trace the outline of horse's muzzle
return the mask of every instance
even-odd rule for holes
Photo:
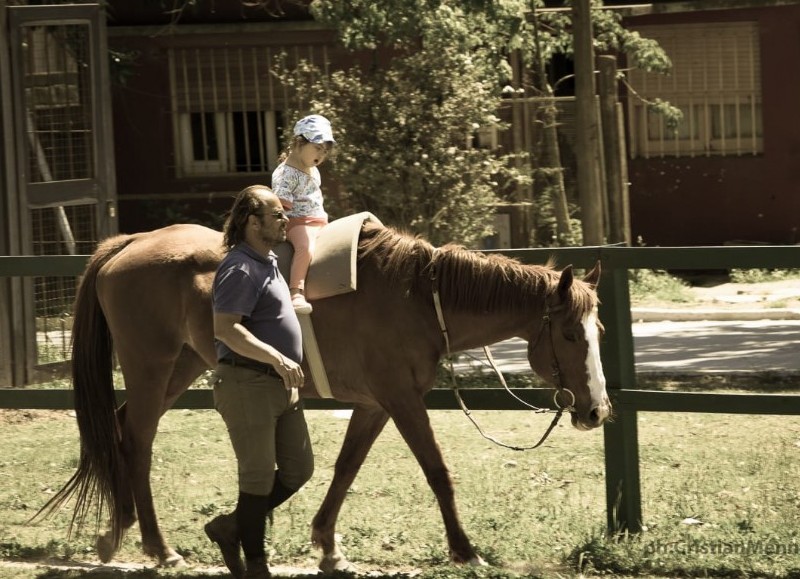
[[[581,416],[576,412],[571,412],[571,420],[574,427],[580,430],[590,430],[602,426],[607,419],[611,416],[611,406],[609,402],[592,407],[587,416]]]

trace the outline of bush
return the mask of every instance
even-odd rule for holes
[[[778,269],[733,269],[730,273],[731,282],[736,283],[756,283],[796,279],[800,278],[800,271],[796,270]]]
[[[630,297],[632,301],[649,301],[689,302],[691,298],[688,289],[688,284],[681,280],[670,275],[666,271],[641,269],[641,270],[629,270],[630,290]]]

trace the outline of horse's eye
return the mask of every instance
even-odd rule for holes
[[[574,342],[577,341],[577,337],[575,332],[571,330],[563,331],[563,335],[566,340],[570,342]]]

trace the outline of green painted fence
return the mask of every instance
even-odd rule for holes
[[[639,532],[642,520],[640,486],[637,424],[638,411],[794,415],[800,414],[800,395],[637,391],[628,280],[628,269],[664,269],[687,270],[771,268],[800,269],[800,246],[693,247],[689,248],[634,248],[607,246],[573,248],[499,250],[495,251],[527,263],[543,263],[552,256],[559,267],[569,264],[587,269],[601,260],[603,273],[599,289],[602,302],[600,316],[607,330],[603,348],[603,360],[608,390],[617,415],[615,421],[604,426],[607,508],[607,525],[611,532]],[[87,256],[0,256],[0,277],[17,276],[73,276],[82,272]],[[65,409],[72,407],[71,390],[0,389],[0,408]],[[486,410],[516,410],[521,408],[500,389],[467,389],[461,393],[470,408]],[[208,389],[190,389],[177,402],[174,408],[212,408],[212,395]],[[446,390],[434,390],[425,398],[429,409],[459,409],[452,393]],[[552,407],[551,391],[535,389],[515,389],[514,394],[537,406]],[[327,400],[308,400],[308,409],[328,409],[343,407],[339,402]],[[118,391],[119,400],[124,399],[124,391]]]

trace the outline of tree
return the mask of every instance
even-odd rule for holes
[[[502,102],[502,89],[512,78],[507,55],[518,50],[527,66],[534,70],[534,83],[527,94],[553,95],[544,71],[554,53],[572,54],[569,14],[541,11],[542,0],[349,0],[315,0],[310,6],[315,19],[336,30],[343,45],[360,56],[360,64],[325,76],[307,64],[290,71],[285,62],[278,68],[281,81],[294,87],[306,109],[297,113],[318,112],[332,118],[341,147],[334,164],[344,195],[332,205],[335,211],[370,210],[386,223],[421,233],[435,243],[450,241],[473,245],[491,232],[493,205],[517,184],[530,182],[531,170],[515,170],[507,153],[498,154],[472,146],[471,137],[480,127],[503,126],[496,114]],[[604,10],[592,10],[596,49],[625,52],[649,70],[667,70],[670,62],[656,44],[622,28],[619,17]],[[565,230],[570,224],[560,172],[554,107],[545,107],[545,162],[541,175],[554,179],[549,195],[538,198],[539,210],[557,216],[557,244],[573,240]],[[603,6],[595,0],[594,9]]]
[[[539,214],[546,218],[538,221],[537,238],[550,240],[560,245],[573,243],[579,240],[595,244],[604,242],[603,202],[599,193],[602,189],[597,181],[599,132],[595,134],[594,94],[595,57],[604,53],[625,53],[638,66],[652,71],[667,72],[671,65],[666,55],[654,41],[645,39],[621,26],[619,12],[604,9],[600,0],[568,0],[563,10],[538,10],[538,2],[531,2],[531,21],[533,28],[534,47],[527,55],[536,73],[533,83],[522,90],[539,95],[538,122],[541,128],[539,153],[534,174],[541,199],[549,200],[549,206],[541,204]],[[574,147],[580,212],[580,232],[574,225],[575,221],[570,218],[557,130],[557,108],[547,72],[546,62],[554,55],[560,53],[572,58],[575,69],[575,92],[576,134]],[[681,112],[662,102],[660,110],[675,122]],[[620,207],[623,200],[614,199],[614,207]]]
[[[497,45],[490,41],[501,24],[471,12],[458,3],[396,0],[378,3],[369,0],[350,2],[322,1],[313,3],[312,12],[318,20],[337,30],[343,45],[366,56],[361,64],[324,76],[307,64],[291,71],[284,64],[278,67],[281,81],[293,87],[307,109],[331,117],[340,146],[333,166],[344,195],[332,205],[335,211],[370,210],[387,223],[422,234],[435,243],[455,242],[473,246],[492,232],[494,205],[500,198],[500,191],[525,181],[526,176],[511,167],[508,156],[473,146],[473,135],[482,127],[503,126],[496,114],[500,104],[500,80],[506,78],[508,68]],[[387,54],[392,55],[388,62],[377,62]]]

